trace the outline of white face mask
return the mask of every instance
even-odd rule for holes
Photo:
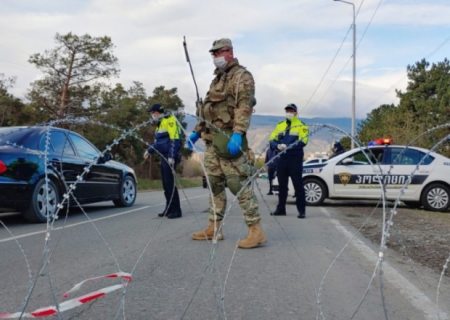
[[[213,59],[214,65],[217,67],[215,68],[223,69],[227,64],[227,62],[224,57],[216,57]]]
[[[293,113],[286,113],[286,119],[289,120],[290,120],[295,117],[295,114]]]

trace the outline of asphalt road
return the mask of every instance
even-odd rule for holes
[[[61,218],[56,222],[50,236],[48,252],[52,252],[49,266],[37,276],[45,256],[46,225],[26,224],[15,214],[1,214],[0,219],[9,228],[0,227],[0,268],[2,275],[0,286],[0,314],[19,311],[29,291],[30,279],[23,251],[30,267],[32,280],[36,283],[26,309],[27,313],[75,297],[120,283],[120,279],[98,279],[87,282],[65,299],[62,295],[83,280],[120,271],[132,273],[132,281],[127,285],[125,296],[121,289],[62,313],[62,319],[115,319],[158,319],[350,319],[354,313],[353,319],[449,319],[448,283],[442,282],[439,309],[435,304],[437,283],[429,285],[435,290],[427,293],[425,285],[412,275],[407,265],[396,259],[383,263],[382,282],[378,274],[370,285],[378,258],[378,248],[364,239],[357,237],[347,245],[355,230],[335,219],[336,213],[332,207],[308,207],[307,218],[303,220],[297,219],[293,202],[288,205],[288,216],[274,218],[269,215],[269,208],[274,209],[277,202],[276,196],[260,196],[260,210],[268,242],[263,247],[247,250],[236,248],[236,242],[247,234],[240,208],[235,204],[224,222],[224,239],[215,246],[210,242],[192,241],[189,234],[201,230],[207,223],[208,196],[205,189],[194,188],[181,191],[183,218],[172,220],[156,217],[163,208],[163,192],[140,193],[133,208],[116,208],[108,202],[71,210],[67,219]],[[261,184],[264,195],[268,187],[264,180]],[[429,276],[428,281],[435,281],[436,277]],[[58,319],[55,315],[46,319]]]

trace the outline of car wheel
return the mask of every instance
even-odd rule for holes
[[[326,189],[324,185],[321,181],[314,179],[308,179],[304,181],[305,196],[306,204],[306,205],[311,206],[317,206],[323,203],[327,195],[327,193]]]
[[[421,202],[417,201],[402,201],[406,204],[405,205],[411,208],[416,208],[414,209],[418,208],[422,207],[422,206]]]
[[[422,203],[425,208],[430,211],[443,212],[449,208],[450,204],[450,189],[446,186],[437,182],[426,187],[422,195]]]
[[[113,200],[113,202],[116,206],[121,207],[129,207],[133,205],[136,199],[136,193],[137,193],[135,180],[130,176],[126,176],[123,180],[120,188],[120,192],[119,199],[117,199]]]
[[[47,222],[47,217],[50,216],[50,220],[57,211],[57,206],[59,203],[59,193],[58,189],[55,184],[50,179],[48,183],[45,183],[45,178],[38,181],[32,194],[28,208],[23,211],[22,214],[25,219],[30,222]]]

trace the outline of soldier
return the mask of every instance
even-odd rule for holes
[[[155,141],[144,154],[144,159],[146,159],[157,150],[164,158],[161,159],[161,177],[163,185],[164,193],[166,200],[166,206],[164,211],[158,214],[159,218],[165,216],[170,219],[181,218],[182,214],[180,206],[180,201],[178,191],[175,185],[173,171],[179,162],[179,151],[181,143],[180,138],[180,130],[177,122],[174,116],[169,114],[164,115],[164,108],[159,104],[155,104],[146,111],[151,114],[153,118],[159,118],[155,135]]]
[[[212,240],[216,231],[218,240],[223,240],[223,233],[220,225],[225,213],[227,201],[224,182],[235,196],[240,192],[238,200],[244,214],[246,224],[249,228],[248,236],[237,244],[239,248],[253,248],[265,242],[266,238],[260,224],[261,218],[258,211],[258,202],[250,184],[241,191],[247,179],[252,174],[253,168],[243,153],[248,151],[246,133],[249,127],[253,108],[256,103],[254,95],[255,91],[254,80],[250,72],[243,67],[234,56],[231,40],[227,39],[221,39],[214,42],[210,51],[216,68],[214,72],[215,76],[211,84],[203,105],[198,107],[197,113],[200,118],[193,132],[188,138],[188,146],[192,149],[195,142],[201,137],[206,144],[205,159],[205,166],[213,195],[213,202],[210,197],[209,220],[211,224],[202,231],[192,234],[193,240]]]
[[[276,210],[270,215],[277,216],[286,216],[286,206],[288,187],[288,180],[290,176],[295,190],[296,204],[298,212],[298,218],[305,219],[305,194],[302,175],[303,171],[303,161],[304,153],[303,149],[308,142],[308,134],[309,130],[306,124],[297,118],[297,108],[295,104],[290,104],[285,108],[286,114],[286,119],[278,124],[270,137],[270,147],[275,150],[276,149],[281,152],[288,147],[290,148],[280,155],[277,166],[277,174],[279,185],[279,202]]]

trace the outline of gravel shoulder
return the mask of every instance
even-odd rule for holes
[[[430,212],[420,209],[411,209],[401,204],[397,209],[397,213],[393,218],[393,224],[387,244],[388,249],[396,251],[402,257],[409,259],[431,269],[437,273],[441,273],[445,264],[450,258],[450,212],[442,213]],[[357,229],[360,229],[360,233],[375,244],[379,244],[381,239],[383,220],[383,211],[381,207],[376,208],[378,202],[368,201],[347,201],[343,202],[335,201],[328,201],[325,206],[335,208],[340,214],[337,218],[350,224]],[[386,211],[386,219],[389,219],[390,209],[393,207],[393,203],[388,203],[388,207]],[[449,262],[446,271],[446,276],[450,276],[450,264]]]

